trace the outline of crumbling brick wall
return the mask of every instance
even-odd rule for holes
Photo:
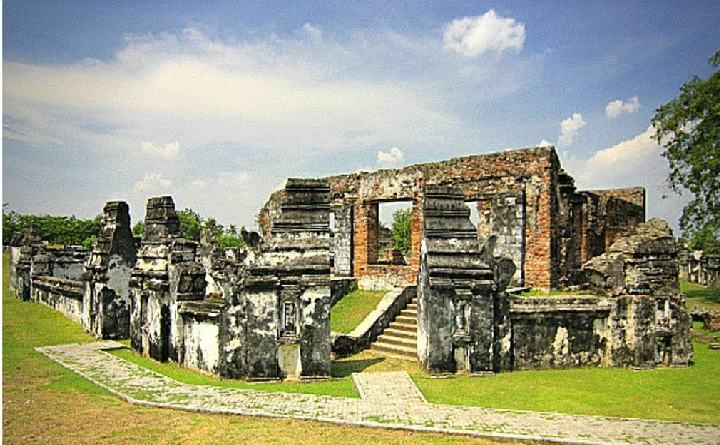
[[[354,237],[351,245],[337,245],[334,250],[345,249],[343,255],[352,257],[353,274],[362,287],[380,287],[400,278],[406,285],[416,282],[419,265],[422,225],[422,190],[425,185],[455,186],[462,190],[465,202],[476,202],[480,219],[478,235],[482,237],[498,234],[498,247],[516,262],[517,270],[512,284],[548,289],[571,283],[569,276],[591,257],[603,252],[617,238],[645,219],[644,188],[609,191],[577,192],[571,177],[561,170],[557,155],[553,147],[537,147],[458,158],[440,162],[414,165],[399,169],[390,169],[329,177],[333,206],[352,206],[354,213],[352,219]],[[377,264],[377,203],[393,201],[412,201],[412,251],[409,263],[406,267]],[[267,228],[272,226],[283,193],[275,192],[261,210],[259,218]]]

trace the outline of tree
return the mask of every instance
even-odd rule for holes
[[[398,209],[393,214],[393,222],[391,230],[393,237],[393,248],[399,250],[403,253],[408,253],[411,249],[412,209]]]
[[[180,227],[184,237],[189,240],[199,242],[202,223],[202,218],[200,214],[188,208],[177,212],[178,217],[180,221]]]
[[[134,224],[132,228],[132,232],[133,236],[137,238],[142,237],[143,233],[144,233],[145,225],[144,221],[138,221],[138,222]]]
[[[652,120],[655,131],[654,137],[664,146],[663,156],[668,159],[670,166],[668,181],[673,190],[679,193],[689,191],[693,196],[692,201],[684,208],[680,221],[680,226],[686,236],[691,239],[691,245],[709,252],[720,252],[720,170],[720,71],[716,71],[706,81],[696,76],[681,87],[681,95],[658,108]],[[720,67],[720,50],[709,59],[710,66]]]
[[[102,224],[100,215],[91,220],[78,219],[74,216],[26,215],[19,214],[12,210],[6,213],[8,205],[4,203],[3,208],[3,244],[7,246],[16,235],[21,235],[27,227],[34,226],[41,240],[54,244],[71,245],[88,245],[93,237],[97,237]]]

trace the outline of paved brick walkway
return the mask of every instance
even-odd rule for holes
[[[406,373],[373,373],[354,374],[353,379],[362,397],[358,399],[190,385],[178,382],[101,351],[123,346],[115,342],[106,341],[87,344],[76,344],[36,348],[45,355],[131,403],[188,410],[233,414],[285,417],[355,425],[527,440],[541,440],[560,443],[591,444],[720,444],[720,425],[695,424],[518,411],[485,409],[432,404],[427,402]]]

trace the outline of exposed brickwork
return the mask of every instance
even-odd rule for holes
[[[625,235],[644,219],[644,192],[642,188],[576,193],[572,178],[562,171],[555,149],[549,146],[524,149],[457,158],[440,162],[414,165],[395,170],[390,169],[329,177],[333,205],[352,205],[355,209],[354,219],[353,271],[359,282],[365,276],[395,273],[390,268],[384,273],[368,266],[377,264],[377,204],[382,202],[413,201],[412,248],[409,264],[411,282],[416,281],[423,222],[417,203],[422,201],[422,190],[425,185],[455,186],[461,188],[466,202],[476,201],[480,219],[478,234],[484,238],[492,234],[493,196],[508,194],[525,197],[523,207],[524,238],[507,237],[514,245],[507,248],[523,249],[518,276],[524,278],[524,285],[547,290],[569,282],[568,275],[589,258],[603,252],[617,238]],[[275,192],[261,210],[260,219],[267,229],[276,215],[281,192]]]

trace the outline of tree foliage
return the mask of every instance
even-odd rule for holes
[[[393,222],[391,230],[393,237],[393,248],[399,250],[404,253],[410,252],[411,248],[412,213],[411,209],[398,209],[393,214]]]
[[[89,245],[90,241],[99,234],[101,226],[101,216],[91,220],[78,219],[74,216],[24,215],[8,209],[7,204],[3,204],[3,245],[8,245],[16,235],[21,235],[28,227],[33,226],[42,240],[52,244],[73,245]]]
[[[213,217],[205,219],[197,212],[191,209],[187,208],[177,212],[178,217],[180,221],[180,228],[185,238],[196,242],[200,242],[200,235],[203,229],[209,229],[220,246],[224,248],[237,247],[244,247],[245,243],[240,232],[238,232],[237,227],[231,224],[226,228]],[[132,230],[134,236],[140,237],[144,231],[144,222],[140,221],[133,226]]]
[[[706,81],[696,76],[682,86],[680,95],[657,109],[652,120],[655,130],[655,138],[664,146],[663,156],[668,159],[670,166],[668,181],[673,190],[678,192],[689,191],[693,196],[692,201],[684,208],[680,221],[680,225],[685,235],[691,239],[696,248],[710,251],[718,249],[718,239],[720,239],[720,71],[716,71]],[[720,66],[720,50],[710,60],[710,64],[715,67]]]

